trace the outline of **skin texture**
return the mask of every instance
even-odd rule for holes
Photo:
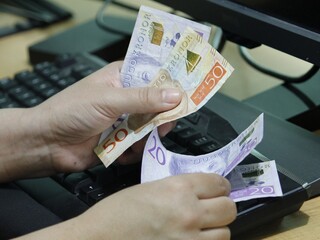
[[[114,62],[61,92],[36,107],[28,109],[10,109],[0,110],[1,131],[0,148],[0,182],[6,182],[22,178],[46,176],[62,172],[72,172],[81,171],[100,162],[92,151],[97,144],[101,133],[113,124],[122,113],[152,114],[167,111],[177,106],[181,102],[182,94],[179,90],[170,88],[146,88],[126,89],[122,88],[119,79],[122,62]],[[198,173],[177,176],[135,186],[119,192],[103,200],[78,217],[54,226],[20,237],[24,239],[129,239],[135,240],[156,239],[230,239],[230,234],[227,225],[233,221],[236,215],[235,203],[228,197],[230,190],[230,184],[226,179],[214,174],[202,174]],[[140,160],[145,139],[136,143],[117,160],[121,163],[126,164]],[[164,135],[173,128],[174,123],[169,123],[159,127],[160,135]]]

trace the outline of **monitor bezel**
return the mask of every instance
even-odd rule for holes
[[[215,25],[232,34],[257,43],[258,44],[263,44],[296,57],[316,65],[320,67],[320,33],[312,31],[279,18],[253,9],[228,0],[201,0],[193,1],[177,0],[173,1],[167,0],[156,0],[159,2],[180,11],[184,12],[199,21],[205,21]],[[233,41],[235,39],[228,39]]]

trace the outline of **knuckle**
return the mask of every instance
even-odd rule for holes
[[[148,104],[150,101],[150,97],[149,93],[148,88],[140,88],[138,94],[139,100],[140,102]]]
[[[226,212],[228,213],[226,217],[227,217],[227,221],[230,223],[234,221],[237,215],[237,210],[236,205],[234,201],[228,197],[224,197],[224,201],[223,202],[224,206],[224,209],[228,210]]]
[[[199,224],[200,221],[201,223],[201,214],[199,212],[201,211],[194,211],[191,207],[187,209],[184,209],[186,210],[181,212],[181,222],[183,226],[187,229],[193,228]]]
[[[169,184],[171,189],[175,191],[184,192],[190,193],[190,190],[192,190],[193,186],[191,182],[184,178],[178,176],[174,176],[170,178],[170,182]]]
[[[217,186],[219,186],[221,193],[221,195],[228,196],[230,193],[231,189],[231,185],[229,181],[225,178],[221,176],[217,175],[215,175],[217,184]]]
[[[231,237],[231,232],[229,228],[230,227],[224,227],[222,228],[221,229],[221,237],[217,238],[218,239],[225,240],[229,240]]]

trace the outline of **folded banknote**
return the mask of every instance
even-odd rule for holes
[[[141,183],[164,178],[170,176],[188,173],[202,172],[209,173],[215,173],[223,176],[227,176],[257,145],[263,139],[263,114],[261,114],[250,126],[241,133],[233,141],[221,148],[213,152],[206,154],[195,156],[179,154],[167,150],[160,141],[158,134],[157,129],[153,130],[148,139],[144,150],[141,173]]]
[[[166,60],[168,56],[188,26],[195,31],[206,41],[209,39],[211,31],[211,27],[187,19],[179,16],[145,6],[141,6],[138,14],[133,32],[121,71],[121,80],[124,87],[140,87],[149,84],[156,75]]]
[[[95,152],[106,166],[110,165],[112,162],[134,143],[142,138],[156,127],[164,123],[181,118],[196,111],[202,107],[220,88],[233,71],[233,67],[207,42],[203,40],[199,34],[190,28],[186,29],[153,79],[148,85],[149,87],[160,88],[179,88],[183,94],[182,100],[178,106],[171,110],[157,114],[131,114],[126,117],[95,149]]]

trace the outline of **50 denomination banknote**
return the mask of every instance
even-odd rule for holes
[[[149,84],[153,79],[165,62],[168,56],[179,40],[187,27],[189,27],[196,31],[205,41],[208,41],[211,31],[211,27],[172,14],[145,6],[141,6],[137,17],[134,29],[125,58],[123,66],[121,70],[121,80],[124,87],[140,87]]]
[[[95,148],[95,152],[106,166],[110,165],[112,162],[134,143],[142,138],[156,127],[164,123],[181,118],[198,110],[217,92],[233,71],[233,67],[207,42],[203,40],[197,32],[190,28],[186,29],[172,50],[164,63],[154,78],[148,85],[149,87],[160,88],[179,88],[183,94],[180,104],[175,108],[171,110],[157,114],[129,114],[121,124]]]

